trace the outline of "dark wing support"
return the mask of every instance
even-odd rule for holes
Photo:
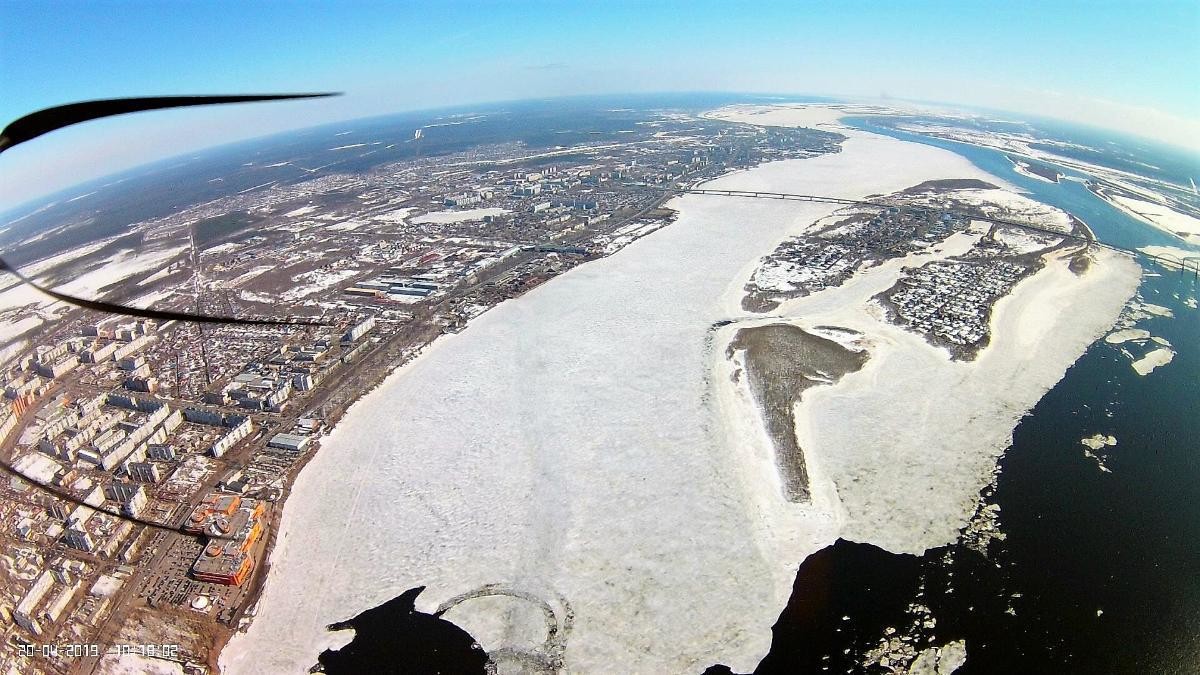
[[[8,125],[0,134],[0,152],[60,128],[87,121],[135,112],[194,106],[328,97],[339,95],[335,93],[303,93],[295,94],[185,96],[177,96],[107,99],[76,103],[44,109],[21,118]],[[141,309],[102,301],[79,298],[49,289],[37,284],[0,257],[0,269],[12,273],[20,280],[41,292],[61,301],[88,309],[143,318],[225,324],[271,325],[324,325],[323,321],[303,319],[258,319],[215,316],[196,313]]]
[[[299,94],[177,96],[125,98],[88,101],[47,108],[27,115],[9,124],[0,134],[0,151],[64,127],[96,119],[130,113],[180,107],[251,102],[315,98],[336,96],[336,93],[303,93]]]

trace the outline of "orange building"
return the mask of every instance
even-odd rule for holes
[[[229,585],[240,585],[251,575],[255,563],[249,551],[264,531],[262,516],[265,510],[265,503],[258,500],[214,493],[207,496],[193,511],[183,526],[186,531],[206,536],[209,541],[191,567],[192,576],[198,580]]]

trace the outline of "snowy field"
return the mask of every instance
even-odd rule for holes
[[[233,279],[224,282],[220,282],[219,287],[227,289],[234,289],[243,286],[264,273],[271,270],[275,269],[275,265],[263,265],[256,266]]]
[[[1070,233],[1072,225],[1069,216],[1065,212],[1036,201],[1024,195],[1003,189],[973,190],[954,190],[948,195],[955,199],[977,206],[987,215],[995,217],[1003,215],[1009,219],[1032,224],[1049,230]]]
[[[2,274],[0,280],[6,286],[0,292],[0,366],[21,354],[28,345],[26,340],[18,340],[17,336],[48,321],[54,321],[71,307],[17,280],[9,274]],[[85,298],[96,298],[100,289],[155,268],[165,266],[186,247],[167,247],[148,250],[123,250],[109,257],[100,265],[62,284],[55,286],[55,290]],[[110,240],[104,240],[29,265],[22,271],[44,282],[48,272],[69,269],[74,260],[97,250]]]
[[[461,210],[447,210],[430,212],[411,219],[411,223],[418,224],[426,223],[439,224],[445,224],[478,220],[482,220],[486,217],[499,215],[509,212],[505,209],[496,207]]]
[[[322,269],[314,270],[297,275],[292,278],[293,282],[301,285],[289,289],[282,294],[279,299],[286,302],[293,302],[304,298],[317,292],[322,291],[353,277],[362,271],[356,268],[332,270]]]
[[[38,316],[24,316],[24,317],[11,321],[6,322],[0,325],[0,345],[4,345],[10,342],[16,337],[42,324],[43,320]]]
[[[380,222],[399,224],[405,223],[408,215],[413,209],[410,207],[404,207],[371,216],[372,220]]]
[[[421,584],[427,586],[417,608],[430,612],[448,598],[497,582],[574,611],[574,629],[564,637],[566,672],[695,673],[718,661],[744,673],[753,669],[770,646],[770,629],[788,599],[799,562],[840,535],[905,552],[948,543],[970,515],[982,476],[988,475],[1017,420],[1115,318],[1139,279],[1136,265],[1105,256],[1081,279],[1055,260],[996,308],[994,345],[969,364],[954,363],[916,335],[882,325],[864,301],[899,274],[899,261],[881,265],[832,295],[820,294],[783,304],[779,311],[811,323],[834,323],[864,331],[871,358],[864,370],[807,393],[798,411],[800,443],[807,450],[816,494],[810,506],[783,501],[754,411],[729,380],[723,345],[730,329],[710,330],[716,321],[741,318],[741,290],[763,255],[833,210],[833,205],[688,195],[670,202],[681,213],[676,223],[485,313],[457,335],[445,336],[351,409],[298,480],[286,507],[263,598],[248,632],[234,637],[220,659],[227,673],[305,672],[324,648],[348,641],[323,629]],[[720,178],[709,186],[856,197],[898,191],[929,179],[978,178],[1001,184],[952,152],[847,130],[849,138],[839,154],[769,164]],[[485,649],[535,650],[539,617],[527,612],[496,613],[494,604],[470,600],[454,608],[453,621],[481,639]],[[799,113],[795,123],[833,123],[824,110]],[[786,109],[744,121],[789,124]]]
[[[297,217],[309,214],[316,210],[318,208],[313,205],[306,205],[285,213],[285,217]]]

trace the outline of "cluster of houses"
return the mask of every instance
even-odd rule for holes
[[[1024,265],[1005,260],[992,259],[975,262],[932,262],[908,272],[888,296],[898,319],[917,331],[940,338],[960,346],[977,344],[988,334],[988,320],[991,304],[1006,293],[1028,271]]]

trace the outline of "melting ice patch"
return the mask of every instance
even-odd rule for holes
[[[1108,468],[1106,463],[1107,457],[1102,455],[1097,452],[1107,447],[1116,446],[1117,440],[1114,436],[1097,433],[1095,435],[1081,439],[1081,444],[1085,446],[1084,455],[1096,462],[1101,471],[1111,474],[1111,469]]]
[[[1142,376],[1148,375],[1156,369],[1171,362],[1175,355],[1171,343],[1164,338],[1152,335],[1149,330],[1132,327],[1138,322],[1158,317],[1170,319],[1174,315],[1169,308],[1146,302],[1140,298],[1130,301],[1117,325],[1118,329],[1105,337],[1105,342],[1118,347],[1121,353],[1129,359],[1135,372]]]
[[[1133,369],[1140,375],[1144,376],[1149,374],[1157,368],[1168,364],[1173,360],[1175,353],[1170,347],[1160,347],[1147,353],[1146,355],[1132,363]]]

